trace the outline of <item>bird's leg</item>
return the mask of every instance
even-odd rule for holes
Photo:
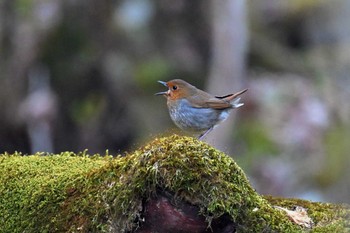
[[[201,134],[198,138],[200,140],[206,136],[213,128],[214,127],[210,127],[208,130]]]

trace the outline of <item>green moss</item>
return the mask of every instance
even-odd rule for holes
[[[67,152],[59,155],[42,156],[38,154],[31,156],[23,156],[17,153],[13,155],[4,155],[0,156],[0,211],[3,215],[0,219],[0,224],[5,232],[37,232],[37,229],[42,229],[43,232],[48,231],[55,222],[58,214],[69,195],[68,190],[84,182],[90,182],[87,176],[90,172],[100,169],[111,159],[110,157],[88,156],[84,153],[76,155],[72,153]]]
[[[244,173],[230,157],[204,143],[192,138],[186,137],[169,137],[156,140],[138,152],[145,158],[145,167],[151,167],[157,170],[158,179],[155,181],[157,185],[172,191],[179,197],[199,206],[201,210],[200,212],[206,216],[208,220],[214,217],[218,217],[224,214],[229,214],[233,220],[242,226],[242,230],[247,231],[246,225],[255,226],[248,231],[255,232],[261,232],[265,230],[285,231],[290,230],[298,230],[299,228],[290,223],[284,215],[267,205],[266,201],[257,194],[250,185]],[[273,222],[278,220],[285,219],[284,224],[280,226],[270,225]]]
[[[23,156],[19,154],[10,155],[6,154],[0,156],[0,212],[3,216],[0,220],[3,232],[125,232],[134,229],[138,224],[138,218],[141,210],[143,201],[156,194],[158,189],[164,189],[174,193],[176,198],[185,200],[200,207],[200,213],[207,218],[209,225],[211,219],[224,215],[229,215],[236,224],[238,232],[300,232],[305,230],[294,224],[280,211],[271,206],[272,201],[257,194],[251,186],[243,172],[230,157],[204,143],[193,138],[187,137],[172,136],[155,140],[142,148],[124,157],[101,156],[97,155],[92,156],[82,153],[77,155],[67,152],[57,155],[43,156],[39,154],[30,156]],[[324,226],[334,225],[332,220],[328,222],[324,218],[336,219],[336,229],[346,228],[345,223],[340,219],[345,215],[332,215],[332,208],[323,217],[315,217],[320,229]],[[345,214],[349,214],[348,210],[342,210]]]
[[[285,198],[266,196],[265,197],[271,205],[281,206],[286,208],[291,209],[296,206],[300,206],[306,208],[308,214],[312,219],[315,225],[315,227],[309,232],[350,232],[350,206],[345,204],[334,204],[315,202],[291,198]]]

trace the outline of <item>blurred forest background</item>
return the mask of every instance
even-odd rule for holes
[[[255,187],[260,193],[334,202],[350,202],[350,26],[350,0],[296,0],[292,1],[272,0],[225,0],[221,1],[179,0],[103,0],[99,1],[85,0],[0,0],[0,151],[32,153],[39,151],[52,152],[89,150],[89,153],[104,153],[107,149],[114,154],[132,150],[155,137],[179,132],[171,121],[166,108],[166,99],[152,95],[166,89],[155,81],[181,78],[215,95],[226,94],[245,88],[250,90],[242,96],[245,106],[234,112],[229,120],[210,134],[205,141],[232,155],[245,171]]]

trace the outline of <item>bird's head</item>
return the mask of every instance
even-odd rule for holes
[[[191,95],[196,89],[195,87],[188,83],[180,79],[175,79],[167,82],[161,81],[157,81],[168,88],[168,90],[163,92],[159,92],[154,95],[163,95],[169,100],[175,100],[185,98]]]

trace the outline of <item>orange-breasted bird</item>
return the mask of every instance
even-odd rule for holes
[[[245,104],[239,102],[240,100],[239,96],[248,90],[245,89],[234,94],[230,94],[223,96],[214,96],[197,88],[181,79],[175,79],[167,82],[157,81],[167,87],[169,91],[159,92],[154,95],[164,95],[167,99],[167,104],[171,118],[176,125],[183,130],[199,134],[199,139],[201,139],[220,123],[226,119],[229,115],[230,110],[240,107]]]

